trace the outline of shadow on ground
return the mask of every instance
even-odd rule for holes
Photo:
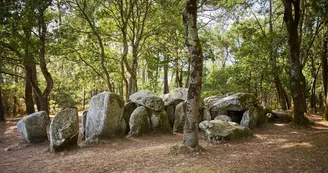
[[[299,128],[295,128],[287,124],[268,124],[254,130],[254,137],[249,138],[227,143],[220,144],[210,143],[203,140],[203,134],[200,132],[200,143],[207,151],[203,153],[197,153],[190,155],[170,155],[169,152],[172,146],[180,142],[182,138],[182,134],[166,135],[153,135],[140,138],[118,139],[108,140],[96,145],[85,146],[69,151],[54,154],[48,151],[49,142],[33,145],[22,145],[21,140],[17,132],[15,121],[8,121],[0,125],[0,157],[1,161],[0,166],[2,171],[7,172],[46,172],[275,172],[325,172],[328,168],[328,140],[328,124],[317,122],[312,127],[304,129]],[[5,148],[16,145],[18,145],[10,150],[5,152]]]

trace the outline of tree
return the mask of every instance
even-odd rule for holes
[[[185,26],[186,32],[185,38],[186,40],[186,45],[190,54],[191,58],[191,63],[190,84],[187,99],[186,113],[187,115],[185,123],[183,139],[183,144],[188,147],[193,148],[198,148],[198,124],[200,96],[201,86],[202,81],[203,59],[203,54],[200,42],[198,35],[197,20],[197,0],[186,0],[185,9],[183,16],[183,21]]]
[[[300,0],[283,0],[284,8],[284,21],[286,25],[287,29],[288,42],[289,46],[289,53],[291,65],[290,66],[290,76],[291,90],[294,106],[293,110],[294,112],[294,117],[293,122],[298,125],[302,125],[307,123],[306,118],[304,114],[306,111],[305,83],[305,78],[302,72],[302,67],[300,53],[299,31],[300,13]]]
[[[0,121],[3,121],[5,116],[5,108],[3,103],[2,94],[1,87],[0,89]]]
[[[322,53],[321,57],[322,61],[322,65],[323,81],[324,85],[325,101],[325,105],[323,115],[323,120],[328,120],[328,96],[327,98],[328,92],[328,65],[327,61],[328,55],[328,31],[325,31],[324,35],[323,33]]]

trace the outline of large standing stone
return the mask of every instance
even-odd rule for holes
[[[173,127],[174,123],[175,112],[176,106],[171,104],[170,105],[166,105],[164,108],[164,109],[166,112],[168,116],[169,122],[171,127]]]
[[[124,107],[123,116],[126,123],[126,132],[127,134],[130,130],[129,126],[129,122],[131,115],[136,108],[137,108],[137,104],[133,102],[129,102],[125,104]]]
[[[218,112],[216,113],[220,115],[220,114],[227,115],[228,113],[228,111],[243,111],[247,110],[250,106],[253,106],[257,104],[256,98],[253,94],[247,93],[236,93],[215,101],[214,102],[210,108],[211,112]],[[214,115],[214,117],[216,116],[218,115]]]
[[[151,118],[150,117],[151,123],[151,129],[155,132],[161,132],[168,133],[172,133],[172,129],[169,122],[167,113],[164,110],[159,112],[155,111],[152,111]]]
[[[240,123],[241,126],[249,127],[251,129],[260,125],[266,122],[267,122],[267,118],[264,109],[260,106],[251,106],[248,110],[243,113],[243,115],[242,119]]]
[[[48,140],[47,134],[46,127],[49,123],[49,117],[45,111],[41,111],[29,115],[20,120],[17,124],[17,128],[20,134],[24,139],[26,141],[30,143],[34,143],[41,142],[47,140]]]
[[[174,123],[173,128],[173,132],[183,132],[186,116],[186,106],[187,102],[180,102],[176,107]],[[203,104],[204,103],[200,102],[199,107],[199,113],[198,122],[201,122],[203,118],[204,114]]]
[[[205,140],[213,141],[218,142],[230,141],[233,140],[243,138],[250,136],[252,136],[252,132],[248,127],[244,127],[237,124],[238,123],[230,122],[224,122],[220,120],[214,120],[210,121],[204,121],[199,124],[200,129],[204,131],[205,131]]]
[[[50,126],[50,147],[52,151],[58,151],[72,147],[77,145],[78,136],[79,130],[79,125],[78,114],[77,109],[73,108],[66,108],[58,113],[52,120]]]
[[[137,137],[145,134],[149,134],[150,132],[150,120],[148,116],[148,112],[146,108],[143,106],[139,106],[141,107],[136,108],[131,115],[129,123],[130,127],[130,131],[128,135],[128,137]]]
[[[126,125],[125,121],[123,117],[123,101],[120,96],[110,92],[104,92],[92,97],[89,108],[88,113],[86,124],[86,141],[89,142],[97,141],[99,139],[107,139],[113,137],[119,137],[125,134]]]
[[[175,115],[175,119],[173,128],[173,132],[183,132],[184,126],[186,115],[186,102],[183,102],[179,103],[176,107]]]
[[[279,121],[283,123],[287,123],[291,122],[293,118],[292,117],[292,112],[290,112],[282,110],[273,110],[272,113],[277,116]]]

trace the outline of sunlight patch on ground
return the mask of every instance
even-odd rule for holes
[[[282,127],[288,126],[288,124],[284,123],[276,123],[273,125],[277,126]]]
[[[7,128],[6,129],[4,133],[6,135],[12,135],[13,131],[18,129],[16,127],[16,126],[11,126]]]
[[[280,148],[286,149],[287,148],[300,147],[304,147],[309,148],[313,147],[313,145],[307,142],[296,143],[290,142],[292,143],[287,143],[282,145]]]

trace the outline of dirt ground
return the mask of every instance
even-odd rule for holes
[[[56,172],[98,172],[199,172],[248,172],[252,173],[257,172],[270,172],[274,173],[285,172],[298,172],[321,173],[328,172],[328,123],[318,122],[310,128],[302,129],[293,127],[287,124],[268,124],[254,130],[254,137],[223,144],[216,144],[207,142],[203,140],[203,134],[200,132],[200,143],[206,150],[206,152],[186,155],[181,154],[177,155],[169,154],[172,146],[180,142],[182,138],[182,134],[166,135],[153,135],[139,138],[127,139],[114,139],[106,141],[96,145],[86,146],[81,146],[72,150],[58,153],[52,153],[48,151],[49,142],[38,144],[29,145],[22,142],[16,128],[16,121],[0,122],[0,173],[15,172],[29,172],[33,173]],[[318,121],[321,117],[312,115],[308,116],[313,120]]]

